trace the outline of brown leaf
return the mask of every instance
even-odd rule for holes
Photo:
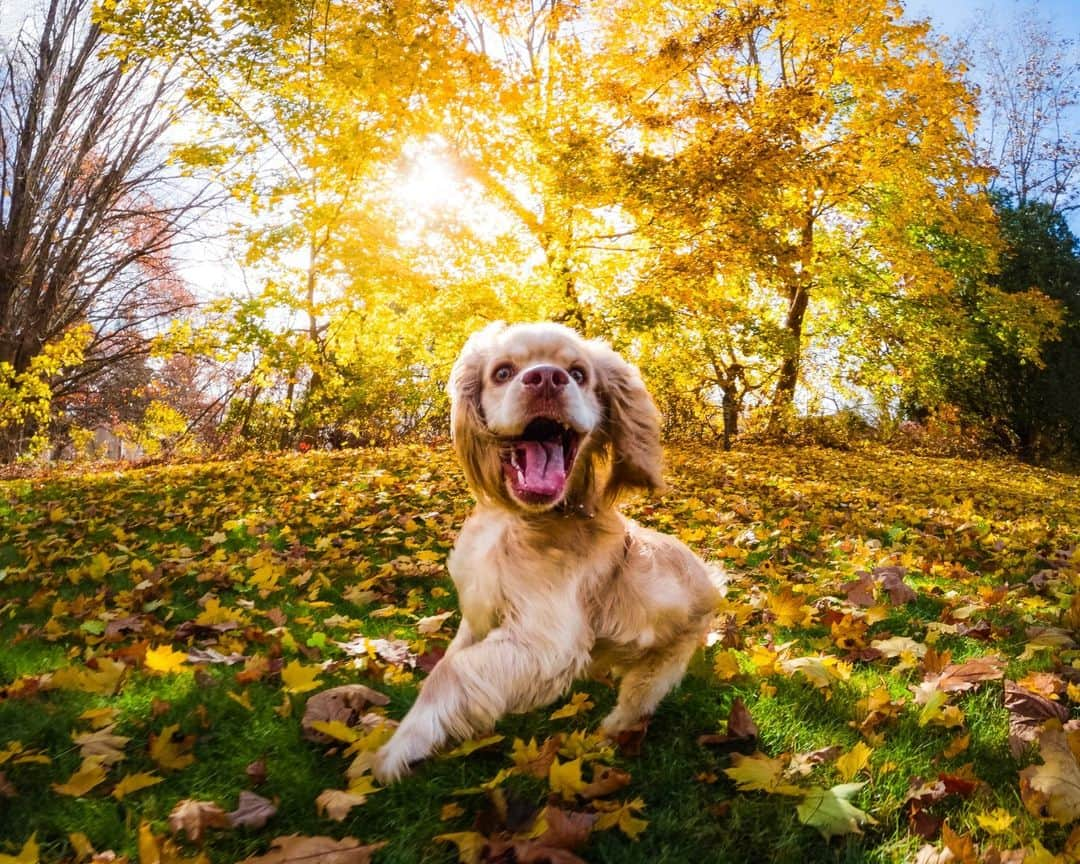
[[[309,740],[324,744],[332,743],[334,739],[313,728],[313,723],[337,721],[351,727],[359,724],[367,707],[371,705],[385,706],[390,699],[382,693],[360,684],[351,684],[328,689],[315,694],[308,699],[301,723],[304,737]]]
[[[343,821],[351,809],[366,802],[367,796],[362,794],[349,792],[348,790],[326,789],[315,798],[316,812],[338,822]]]
[[[950,692],[964,692],[974,689],[977,685],[986,681],[999,679],[1003,677],[1004,662],[1000,656],[992,654],[974,658],[959,664],[948,663],[939,673],[928,672],[921,684],[914,688],[917,704],[925,704],[935,691]]]
[[[7,797],[14,797],[18,794],[16,789],[8,780],[4,772],[0,770],[0,796]]]
[[[586,843],[598,818],[596,813],[570,811],[557,807],[548,806],[544,812],[547,830],[536,839],[543,845],[565,849],[578,849]]]
[[[1004,685],[1004,702],[1009,714],[1009,746],[1013,756],[1018,758],[1036,739],[1047,719],[1055,718],[1063,723],[1068,720],[1069,712],[1065,706],[1024,688],[1012,681],[1005,680]]]
[[[942,825],[942,840],[945,846],[953,855],[958,864],[977,864],[978,858],[974,842],[970,835],[961,836],[951,830],[947,823]]]
[[[613,740],[622,755],[629,757],[636,757],[640,755],[651,718],[647,715],[636,723],[621,730],[614,735]]]
[[[569,811],[549,805],[543,812],[542,817],[547,827],[544,832],[534,839],[490,838],[487,847],[487,853],[483,859],[487,862],[514,862],[518,864],[586,864],[583,860],[571,851],[585,845],[598,818],[596,813]]]
[[[740,698],[736,697],[732,703],[729,715],[727,735],[700,735],[697,742],[701,745],[714,746],[721,748],[722,752],[735,751],[748,753],[753,751],[757,745],[758,730],[748,710]]]
[[[895,565],[875,568],[872,575],[879,580],[884,588],[888,593],[891,605],[901,605],[916,599],[918,595],[903,579],[905,568]]]
[[[192,843],[200,843],[206,828],[231,828],[228,816],[218,805],[212,802],[184,799],[175,805],[168,818],[170,830],[175,834],[182,830]]]
[[[252,786],[259,786],[266,782],[267,778],[267,767],[264,759],[259,759],[246,766],[245,772]]]
[[[587,800],[603,797],[612,794],[627,785],[631,782],[631,775],[627,772],[610,766],[601,766],[593,764],[593,780],[580,790],[579,794]]]
[[[847,596],[848,601],[856,605],[869,608],[875,605],[874,591],[875,587],[875,581],[870,573],[859,571],[857,580],[845,584],[839,587]]]
[[[233,827],[242,827],[252,829],[259,829],[265,826],[266,822],[277,813],[277,808],[272,801],[248,790],[244,790],[239,793],[239,797],[237,809],[227,814],[227,818]]]
[[[270,851],[262,855],[246,858],[241,864],[331,864],[370,864],[372,854],[386,844],[361,845],[355,838],[346,837],[339,840],[324,836],[302,836],[294,834],[275,838],[272,842]]]

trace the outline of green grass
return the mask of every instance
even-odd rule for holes
[[[388,694],[387,716],[401,718],[424,674],[374,656],[358,666],[337,646],[359,636],[402,639],[417,656],[446,644],[458,618],[425,639],[415,629],[420,618],[456,608],[443,560],[472,503],[447,452],[404,446],[395,450],[271,457],[91,474],[62,473],[0,484],[0,755],[0,790],[0,854],[16,854],[34,833],[44,861],[75,861],[71,833],[137,861],[140,823],[162,838],[176,802],[192,797],[234,810],[251,762],[264,761],[268,779],[254,791],[277,802],[278,813],[259,831],[211,829],[201,851],[213,862],[233,862],[265,851],[273,837],[294,833],[386,841],[375,862],[452,862],[456,848],[433,837],[491,823],[492,795],[464,794],[511,766],[512,742],[595,728],[614,696],[603,682],[578,682],[595,705],[582,716],[551,721],[549,709],[503,720],[500,744],[462,758],[428,761],[402,783],[375,793],[339,823],[318,814],[314,800],[324,789],[343,789],[349,757],[303,739],[299,723],[308,694],[286,693],[275,669],[292,662],[323,666],[317,689],[358,681]],[[1032,626],[1077,626],[1068,612],[1080,575],[1080,483],[1070,477],[1008,463],[929,459],[886,452],[769,448],[728,454],[671,452],[666,498],[630,501],[625,510],[643,523],[681,536],[702,555],[724,563],[733,579],[717,628],[736,652],[740,675],[722,681],[712,668],[721,646],[708,648],[652,720],[640,754],[600,756],[631,774],[631,783],[608,800],[642,799],[648,827],[634,840],[617,828],[595,832],[578,854],[589,862],[896,861],[910,858],[926,841],[911,832],[905,800],[912,785],[950,774],[980,781],[971,794],[944,797],[931,810],[982,847],[1064,849],[1067,828],[1037,819],[1024,809],[1018,772],[1038,756],[1011,756],[1000,680],[947,698],[962,714],[962,726],[920,725],[912,688],[926,675],[921,661],[873,656],[872,641],[902,635],[950,653],[954,662],[998,652],[1012,680],[1038,670],[1060,676],[1059,699],[1076,715],[1065,688],[1080,652],[1067,643],[1022,658]],[[722,731],[736,697],[748,707],[759,730],[758,750],[771,757],[866,743],[874,748],[853,802],[877,822],[828,841],[797,818],[795,796],[739,791],[725,771],[738,761],[720,748],[698,745],[698,735]],[[80,798],[55,791],[82,763],[72,735],[89,728],[79,714],[102,706],[115,709],[115,733],[131,738],[104,780]],[[267,658],[277,667],[257,681],[237,681],[242,665],[188,665],[170,674],[153,674],[142,662],[147,648],[167,646]],[[843,589],[859,572],[899,564],[917,598],[892,606],[882,591],[873,610],[850,605]],[[104,660],[124,662],[126,673],[116,694],[49,686],[56,669],[86,669]],[[192,765],[164,771],[149,754],[148,739],[173,723],[194,740]],[[546,779],[515,775],[499,786],[513,814],[543,807],[551,793]],[[861,736],[861,700],[883,687],[898,704],[892,717]],[[819,685],[783,667],[784,659],[827,657],[832,670]],[[109,794],[122,776],[151,771],[164,780],[118,801]],[[209,601],[218,603],[233,629],[177,629],[203,613]],[[791,782],[828,788],[844,781],[834,760]],[[1015,817],[1005,832],[991,837],[978,820],[1000,807]],[[795,597],[799,620],[784,620],[780,596]],[[971,735],[967,749],[949,758],[945,750],[961,734]],[[439,814],[452,801],[464,811],[444,821]],[[183,855],[200,851],[177,835]],[[114,633],[109,623],[121,619],[131,626]],[[1027,581],[1050,570],[1046,585]]]

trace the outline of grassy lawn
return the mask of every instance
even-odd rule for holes
[[[1069,834],[1080,813],[1080,737],[1066,723],[1080,704],[1080,552],[1080,480],[1007,462],[929,459],[874,450],[756,449],[733,453],[669,450],[667,496],[628,502],[627,512],[727,566],[733,580],[711,640],[680,689],[665,700],[642,740],[612,745],[590,734],[614,699],[607,682],[579,682],[563,703],[500,723],[498,739],[479,749],[429,761],[391,789],[375,789],[363,766],[388,729],[379,716],[400,719],[457,625],[456,603],[443,561],[471,504],[455,464],[445,450],[402,449],[278,457],[0,482],[0,861],[84,861],[109,849],[134,861],[237,861],[266,853],[274,837],[295,834],[382,843],[374,862],[513,861],[554,838],[553,820],[578,818],[574,854],[589,862],[886,861],[913,859],[925,845],[951,849],[955,860],[993,860],[993,851],[1026,849],[1029,861],[1073,860],[1080,843]],[[305,739],[301,723],[308,700],[329,687],[359,683],[390,697],[326,728],[330,744]],[[241,792],[260,795],[261,816],[228,818],[191,800],[237,812]],[[339,811],[325,791],[352,788],[356,805]],[[607,788],[586,785],[611,766]]]

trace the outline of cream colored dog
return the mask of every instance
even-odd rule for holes
[[[604,343],[584,340],[571,330],[555,324],[506,325],[498,322],[471,336],[454,366],[450,382],[454,446],[478,505],[463,527],[447,564],[461,599],[462,621],[458,632],[391,740],[377,752],[373,772],[382,783],[392,782],[445,743],[486,733],[504,714],[528,711],[553,701],[586,671],[610,671],[623,675],[616,705],[600,727],[612,735],[651,714],[663,696],[680,681],[720,594],[720,579],[679,540],[644,528],[618,514],[613,502],[627,487],[662,487],[658,414],[637,372]]]

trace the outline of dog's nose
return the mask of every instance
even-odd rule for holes
[[[522,377],[522,383],[527,391],[538,396],[547,397],[558,395],[570,381],[569,376],[563,369],[552,365],[542,365],[533,367],[526,371]]]

